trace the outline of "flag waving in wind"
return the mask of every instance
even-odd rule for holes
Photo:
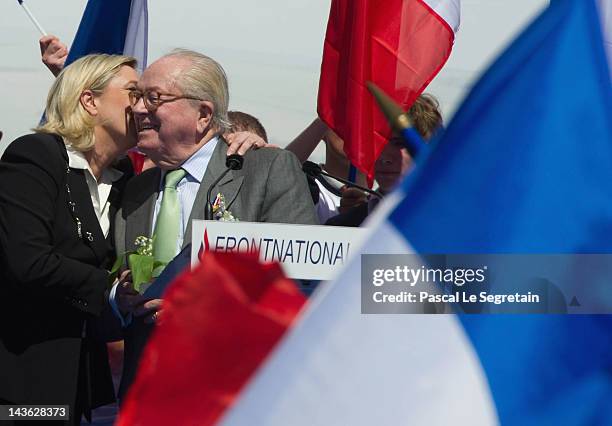
[[[555,0],[494,64],[475,87],[439,141],[433,145],[430,154],[401,187],[382,204],[372,220],[372,233],[361,253],[407,253],[413,248],[419,253],[612,253],[612,93],[595,0]],[[356,256],[339,280],[318,293],[301,319],[252,382],[222,424],[311,425],[343,424],[511,425],[612,425],[612,321],[610,316],[574,315],[361,315],[361,257]]]
[[[244,384],[282,336],[304,304],[305,298],[294,283],[283,275],[279,265],[261,265],[255,255],[206,252],[202,255],[200,265],[192,271],[187,271],[178,277],[164,296],[164,315],[148,344],[140,361],[137,379],[128,392],[117,426],[155,425],[213,425],[234,401]]]
[[[609,62],[612,63],[612,0],[598,0],[599,11],[601,18],[604,40],[605,47]],[[611,79],[612,77],[612,68],[611,71]]]
[[[89,0],[67,59],[66,65],[85,55],[93,53],[122,54],[137,57],[139,71],[142,72],[146,66],[148,37],[148,21],[147,0]]]
[[[344,150],[352,164],[372,179],[374,163],[382,151],[390,135],[390,130],[387,122],[376,106],[366,87],[366,81],[372,81],[407,110],[444,65],[450,54],[456,32],[459,26],[460,8],[459,0],[333,0],[325,39],[318,98],[318,112],[323,121],[344,139]]]

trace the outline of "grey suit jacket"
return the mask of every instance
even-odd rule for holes
[[[223,194],[226,202],[226,206],[239,221],[306,224],[319,224],[305,176],[295,155],[286,150],[271,148],[247,151],[242,170],[230,171],[212,191],[212,199],[219,193]],[[160,183],[161,171],[157,168],[148,170],[132,179],[127,185],[121,209],[116,217],[115,239],[117,252],[121,254],[128,250],[135,250],[134,241],[139,236],[151,236],[154,210]],[[219,141],[212,155],[195,200],[185,232],[183,247],[191,243],[191,225],[193,219],[203,219],[205,213],[206,193],[211,185],[226,169],[225,165],[227,146],[223,141]]]
[[[223,193],[227,207],[240,221],[309,224],[317,224],[318,220],[308,187],[306,178],[295,155],[288,151],[272,148],[266,148],[255,151],[251,150],[245,156],[243,168],[237,171],[230,171],[213,190],[212,199],[219,193]],[[134,242],[137,236],[151,236],[154,210],[160,184],[161,171],[156,168],[147,171],[129,181],[122,202],[122,208],[116,216],[116,247],[119,254],[135,249]],[[134,379],[141,355],[153,327],[144,323],[141,318],[134,318],[124,335],[125,341],[124,365],[119,394],[121,399]],[[225,171],[227,145],[221,140],[217,145],[210,161],[194,203],[185,234],[183,248],[191,242],[191,224],[193,219],[203,219],[205,212],[206,193],[211,184]]]

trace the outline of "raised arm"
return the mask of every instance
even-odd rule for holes
[[[41,60],[50,71],[51,71],[56,78],[63,68],[68,55],[68,51],[67,46],[60,41],[55,35],[47,35],[40,38],[39,43],[41,54]]]
[[[310,156],[322,139],[328,129],[324,122],[317,117],[314,121],[299,134],[285,149],[294,153],[297,157],[300,163],[304,163]]]

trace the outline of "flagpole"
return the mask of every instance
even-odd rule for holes
[[[367,82],[367,86],[370,92],[374,97],[380,109],[388,120],[391,127],[401,135],[410,154],[415,159],[420,153],[426,149],[426,145],[420,134],[414,129],[413,124],[408,116],[396,102],[387,95],[377,86],[371,82]]]
[[[348,176],[348,180],[353,183],[357,182],[356,181],[356,176],[357,170],[355,166],[351,163],[350,164]]]
[[[45,36],[47,35],[46,31],[43,29],[41,25],[29,9],[26,4],[24,4],[23,0],[17,0],[18,2],[22,7],[32,22],[37,28],[42,35]]]

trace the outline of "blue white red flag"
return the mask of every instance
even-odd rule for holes
[[[372,233],[361,253],[612,253],[612,93],[596,0],[556,0],[539,16],[482,77],[421,166],[381,206],[371,221]],[[275,425],[352,424],[587,425],[612,424],[612,333],[612,319],[608,316],[574,315],[361,315],[360,260],[358,255],[338,280],[316,294],[307,311],[252,381],[234,407],[224,418],[224,425],[260,424]]]
[[[73,43],[70,49],[66,65],[82,56],[93,53],[123,54],[136,57],[138,61],[138,66],[140,73],[146,67],[148,38],[148,19],[147,0],[89,0],[86,7]]]
[[[609,63],[612,64],[612,0],[598,0],[599,9],[599,13],[601,18],[603,34],[604,34],[604,43]],[[611,74],[612,78],[612,66],[610,66]]]
[[[450,55],[460,20],[460,0],[332,0],[324,46],[317,109],[322,120],[344,140],[344,151],[353,165],[364,173],[372,180],[375,162],[391,135],[388,123],[376,106],[366,87],[366,81],[372,81],[404,108],[408,109],[442,68]]]

